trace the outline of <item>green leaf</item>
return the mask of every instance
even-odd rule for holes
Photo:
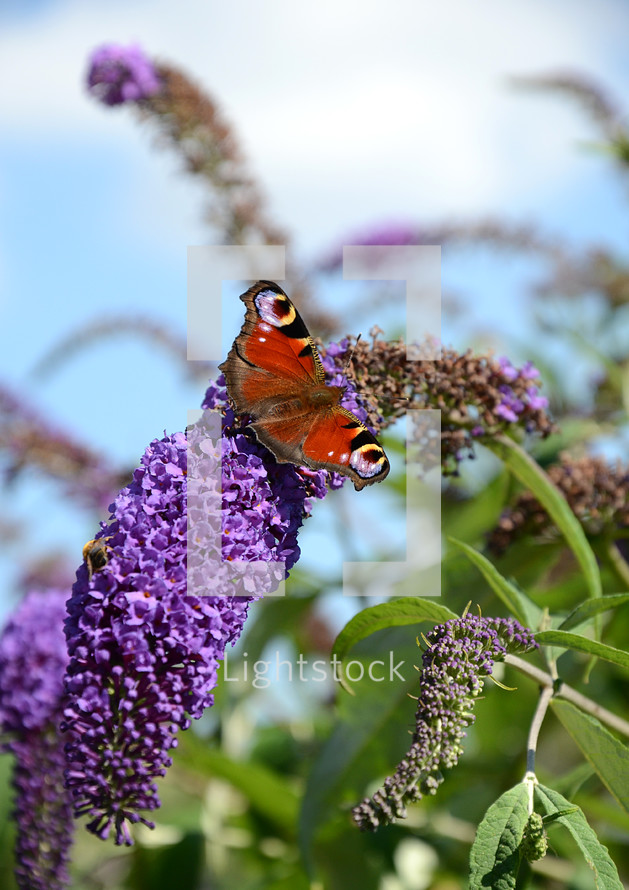
[[[481,572],[492,589],[503,602],[514,616],[523,624],[529,627],[537,628],[543,611],[524,596],[516,587],[500,574],[493,564],[483,555],[469,545],[450,536],[448,540],[462,551],[466,556]]]
[[[570,796],[574,796],[585,782],[595,773],[590,763],[582,762],[566,772],[554,777],[554,785],[556,790]],[[552,705],[555,699],[551,699]]]
[[[494,890],[511,890],[515,887],[520,864],[520,846],[523,834],[528,818],[528,789],[521,783],[500,796],[496,802],[490,806],[478,828],[470,856],[470,890],[486,890],[490,887]]]
[[[566,631],[584,623],[593,616],[602,612],[612,609],[629,602],[629,593],[620,593],[616,594],[609,594],[595,600],[588,600],[582,603],[573,610],[558,627]]]
[[[15,865],[13,851],[15,838],[14,834],[15,828],[15,822],[13,816],[13,792],[11,788],[11,781],[14,767],[13,756],[0,756],[0,887],[10,890],[18,890],[14,877],[14,869]]]
[[[290,869],[290,873],[284,875],[276,880],[270,879],[270,883],[265,883],[265,890],[312,890],[312,884],[298,863]]]
[[[592,787],[598,791],[587,792],[583,789],[579,789],[579,799],[581,807],[589,816],[593,820],[600,824],[606,825],[609,831],[611,829],[625,837],[629,836],[629,814],[619,807],[616,801],[609,795],[602,795],[596,782]],[[587,762],[586,766],[594,773],[591,765]]]
[[[417,597],[406,597],[364,609],[350,620],[336,638],[331,654],[342,660],[350,649],[358,642],[376,632],[389,627],[411,625],[426,621],[445,621],[459,617],[456,613],[432,599]]]
[[[368,665],[379,658],[389,666],[389,655],[394,652],[394,663],[402,662],[401,679],[388,669],[384,681],[372,682],[366,670],[363,679],[355,683],[356,696],[342,696],[339,700],[339,720],[323,745],[313,765],[304,794],[299,828],[301,849],[305,861],[312,867],[316,852],[323,841],[330,843],[333,837],[344,832],[350,824],[349,811],[365,794],[365,787],[376,778],[392,773],[410,745],[409,727],[413,724],[416,703],[408,699],[409,693],[418,692],[418,674],[414,667],[420,654],[414,641],[404,627],[384,630],[363,642],[360,648],[361,661]],[[376,676],[383,676],[381,667]],[[359,835],[356,828],[350,830]]]
[[[511,578],[517,578],[517,584],[520,590],[525,590],[531,599],[534,591],[542,590],[545,598],[548,582],[548,577],[557,563],[564,548],[562,541],[557,534],[557,538],[554,542],[542,543],[529,537],[524,537],[513,542],[509,547],[506,552],[496,559],[496,564],[504,577]],[[571,605],[575,602],[580,600],[584,597],[580,595],[576,601],[573,595],[569,601]],[[580,573],[577,578],[582,589],[584,586]]]
[[[267,884],[265,877],[265,890],[312,890],[312,884],[300,866],[300,864],[296,864],[291,868],[289,873],[284,875],[276,880],[271,879]]]
[[[559,816],[551,825],[560,824],[569,831],[583,855],[588,866],[592,869],[597,890],[623,890],[623,885],[620,880],[616,867],[608,852],[607,848],[601,844],[593,830],[589,826],[580,808],[575,811]],[[535,798],[543,807],[547,815],[553,815],[564,810],[571,810],[574,804],[555,791],[542,785],[536,785],[535,790]]]
[[[564,537],[567,544],[573,552],[582,570],[591,598],[601,597],[602,592],[600,574],[595,556],[588,542],[583,529],[563,495],[537,463],[515,442],[506,435],[499,435],[485,445],[500,457],[522,484],[529,489],[540,502]]]
[[[552,645],[567,649],[573,649],[587,653],[629,669],[629,653],[579,635],[559,630],[547,630],[535,634],[536,641],[543,645]]]
[[[442,499],[442,527],[447,535],[470,542],[480,540],[496,526],[506,501],[510,489],[513,485],[513,477],[503,465],[494,478],[472,497],[463,500],[457,499]]]
[[[270,640],[284,633],[289,635],[303,625],[303,616],[308,613],[316,599],[315,595],[307,596],[287,596],[278,598],[268,597],[256,603],[255,621],[246,624],[245,644],[250,663],[253,663],[262,656],[263,651]]]
[[[585,713],[570,703],[554,698],[551,702],[553,709],[586,758],[596,771],[604,785],[623,808],[629,813],[629,748],[617,739],[594,717]]]
[[[390,860],[385,860],[382,852],[374,849],[373,837],[366,836],[347,821],[343,830],[324,840],[318,842],[316,848],[316,867],[311,876],[314,880],[308,885],[308,890],[345,890],[349,888],[360,888],[360,890],[382,890],[381,876],[388,869]]]
[[[169,890],[173,887],[183,890],[196,890],[202,885],[205,859],[206,840],[201,831],[186,833],[182,839],[176,843],[168,843],[158,847],[146,847],[137,843],[131,855],[131,867],[127,885],[137,890],[149,887],[155,890]]]
[[[187,767],[204,776],[217,776],[227,781],[247,798],[253,808],[272,822],[288,837],[294,837],[298,810],[298,799],[292,787],[286,780],[260,764],[233,760],[192,733],[188,732],[182,735],[177,758],[177,767]]]

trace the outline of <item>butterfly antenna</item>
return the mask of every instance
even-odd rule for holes
[[[345,376],[353,360],[354,353],[359,342],[361,340],[362,334],[359,333],[356,339],[356,342],[352,346],[344,366],[343,368],[343,372]]]

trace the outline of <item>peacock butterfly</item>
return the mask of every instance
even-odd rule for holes
[[[326,385],[323,367],[315,345],[301,317],[288,297],[276,283],[262,280],[256,283],[239,298],[247,305],[244,324],[225,361],[218,367],[224,374],[231,403],[237,413],[250,415],[253,421],[250,425],[258,440],[272,452],[278,461],[336,472],[350,477],[356,490],[385,479],[391,466],[382,447],[355,415],[340,406],[345,387]]]

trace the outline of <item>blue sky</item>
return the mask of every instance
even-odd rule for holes
[[[514,221],[533,220],[581,245],[596,239],[624,247],[628,230],[623,189],[602,159],[583,147],[596,137],[590,123],[567,101],[508,88],[509,75],[577,68],[600,79],[618,99],[629,94],[629,65],[626,52],[629,8],[625,2],[491,0],[481,5],[454,0],[433,4],[397,0],[385,10],[382,3],[324,0],[312,7],[283,0],[218,2],[150,0],[52,0],[28,3],[6,2],[0,6],[0,120],[0,375],[30,398],[45,413],[115,460],[135,463],[149,439],[184,426],[186,409],[198,403],[200,393],[183,381],[180,368],[148,346],[124,340],[101,345],[72,360],[48,380],[34,380],[31,372],[42,355],[79,324],[125,312],[148,315],[185,334],[187,245],[207,243],[201,190],[181,173],[177,157],[157,149],[150,128],[140,127],[128,110],[107,111],[86,97],[83,82],[87,54],[99,43],[139,41],[148,53],[182,66],[217,97],[238,132],[276,220],[293,231],[300,256],[309,261],[345,235],[382,219],[428,221],[498,215]],[[445,330],[445,339],[462,347],[471,341],[500,346],[526,339],[528,310],[514,283],[531,270],[507,263],[500,275],[483,255],[459,259],[445,269],[448,284],[470,286],[475,299],[460,322]],[[76,555],[95,529],[95,518],[60,502],[53,487],[35,481],[8,495],[10,509],[36,534],[41,546]],[[10,596],[16,558],[28,560],[26,549],[0,557],[0,598]],[[324,520],[311,531],[313,542],[326,538]],[[321,292],[321,300],[342,301],[341,290]]]

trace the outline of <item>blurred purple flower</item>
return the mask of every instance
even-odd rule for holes
[[[494,662],[503,658],[506,653],[523,653],[537,647],[533,634],[513,619],[480,617],[467,614],[434,627],[425,639],[429,648],[423,653],[415,731],[410,749],[398,766],[394,775],[386,779],[383,788],[377,791],[371,799],[366,798],[352,810],[354,821],[362,830],[372,830],[406,816],[405,803],[419,801],[424,794],[434,794],[443,779],[440,769],[455,767],[463,750],[461,743],[466,734],[465,729],[474,721],[473,706],[483,687],[483,678],[491,674]]]
[[[540,373],[538,369],[533,365],[531,361],[526,361],[521,370],[520,371],[520,375],[525,379],[539,379]]]
[[[502,377],[509,382],[498,386],[498,390],[501,394],[501,401],[495,409],[495,414],[510,422],[517,422],[526,407],[533,411],[545,409],[548,405],[548,399],[544,396],[540,396],[536,386],[529,386],[525,388],[525,392],[521,394],[522,398],[516,396],[510,384],[517,380],[520,384],[527,381],[539,379],[539,371],[529,360],[519,369],[512,364],[506,357],[501,357],[498,361]]]
[[[519,373],[517,369],[506,356],[502,356],[498,358],[499,368],[505,380],[509,382],[517,378]],[[530,365],[529,361],[526,365]]]
[[[0,726],[3,736],[2,749],[13,754],[15,759],[12,783],[15,791],[14,817],[17,827],[15,850],[15,873],[18,886],[24,890],[61,890],[69,884],[67,865],[73,832],[72,808],[69,794],[64,788],[64,741],[58,730],[63,704],[63,679],[67,658],[63,627],[67,591],[51,590],[44,593],[30,592],[22,601],[5,628],[0,639]]]
[[[161,87],[160,80],[153,64],[138,45],[124,47],[113,44],[106,44],[94,50],[90,58],[87,79],[88,90],[104,104],[111,106],[122,104],[126,102],[138,102],[157,93]]]
[[[525,406],[523,401],[515,396],[510,386],[506,385],[502,385],[497,388],[502,395],[501,403],[496,408],[495,413],[498,415],[511,422],[517,422],[519,413],[521,414]],[[518,371],[514,368],[515,376],[518,377]]]
[[[111,519],[98,536],[107,539],[108,563],[90,576],[86,566],[80,567],[68,606],[66,629],[70,659],[67,675],[68,702],[64,728],[69,730],[67,783],[74,796],[75,815],[89,815],[88,829],[105,839],[113,827],[116,843],[132,843],[128,823],[149,822],[139,811],[156,809],[160,805],[155,779],[164,775],[171,761],[168,751],[176,746],[176,734],[212,704],[218,666],[227,645],[240,637],[250,602],[271,591],[298,558],[297,532],[310,508],[308,497],[324,495],[323,482],[289,464],[278,464],[272,455],[237,427],[221,386],[210,385],[203,407],[224,409],[225,417],[221,454],[220,421],[214,437],[202,421],[188,429],[188,437],[179,433],[150,443],[130,485],[115,498]]]
[[[527,390],[529,406],[534,410],[539,410],[547,408],[549,403],[547,397],[539,395],[536,387],[529,387]]]
[[[0,450],[6,457],[2,469],[7,480],[12,482],[25,468],[35,467],[52,477],[61,480],[68,494],[99,510],[106,510],[115,492],[120,487],[120,475],[99,455],[74,440],[64,432],[54,427],[19,397],[0,384]]]
[[[497,415],[510,422],[517,422],[517,415],[514,411],[508,404],[505,400],[498,405],[495,411],[496,415]]]
[[[317,265],[321,271],[330,272],[342,266],[344,245],[376,246],[402,246],[419,244],[419,231],[417,226],[413,224],[399,221],[382,222],[371,227],[349,235],[344,238],[341,245],[333,249],[329,255],[321,260]]]

